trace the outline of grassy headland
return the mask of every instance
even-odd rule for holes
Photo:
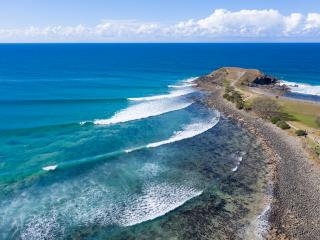
[[[284,95],[289,89],[281,84],[277,79],[266,75],[257,70],[252,70],[228,67],[219,69],[208,75],[199,78],[196,82],[198,88],[208,93],[207,102],[208,106],[213,107],[229,118],[234,120],[257,137],[258,141],[264,149],[264,153],[268,153],[268,161],[267,171],[270,175],[266,178],[272,189],[272,202],[268,217],[270,228],[266,239],[319,239],[320,233],[320,164],[310,160],[310,155],[319,160],[320,146],[319,148],[320,121],[317,117],[320,112],[320,104],[288,98]],[[242,167],[249,167],[244,159]],[[256,239],[251,237],[247,239]]]
[[[204,77],[202,77],[201,84],[204,85],[213,79],[217,85],[224,89],[224,93],[223,97],[227,100],[234,103],[237,108],[252,112],[254,114],[273,123],[292,134],[305,137],[304,141],[311,151],[313,157],[320,158],[320,104],[313,102],[290,98],[284,96],[285,92],[290,90],[286,86],[281,84],[276,78],[267,75],[257,70],[251,69],[245,69],[233,67],[225,67],[219,69]],[[306,134],[301,134],[302,130]]]

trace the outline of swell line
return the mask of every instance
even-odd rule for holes
[[[180,90],[173,91],[167,94],[151,96],[146,97],[132,98],[128,98],[128,100],[133,101],[148,101],[159,100],[163,99],[174,98],[186,95],[191,93],[194,92],[194,89],[188,88],[190,89]]]
[[[79,164],[99,161],[104,160],[107,158],[118,156],[122,154],[127,154],[136,151],[149,148],[153,148],[172,143],[191,138],[201,134],[207,131],[213,127],[219,122],[220,118],[220,114],[216,111],[216,116],[209,120],[192,123],[185,126],[182,130],[177,132],[172,135],[169,139],[140,146],[129,149],[121,150],[108,153],[99,155],[92,157],[74,160],[59,164],[55,165],[46,166],[42,167],[43,170],[48,171],[53,171],[57,169],[74,166]]]
[[[94,124],[99,125],[107,125],[121,123],[148,118],[151,117],[161,115],[165,113],[171,112],[179,110],[186,108],[192,104],[192,101],[174,101],[176,102],[170,101],[153,101],[151,102],[147,102],[131,106],[125,109],[118,112],[112,117],[108,119],[98,119],[93,121]]]

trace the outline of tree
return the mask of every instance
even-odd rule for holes
[[[270,119],[275,116],[279,116],[280,112],[280,107],[278,103],[274,100],[270,98],[266,97],[258,97],[254,99],[252,105],[252,110],[261,117],[265,119]]]

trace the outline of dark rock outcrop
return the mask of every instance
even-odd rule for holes
[[[223,67],[205,76],[200,77],[197,82],[200,86],[203,85],[215,84],[216,85],[223,85],[223,82],[226,81],[233,82],[233,84],[238,84],[250,87],[262,88],[279,91],[289,91],[289,88],[285,85],[280,83],[279,79],[275,77],[265,74],[259,70],[251,69],[246,69],[234,67]]]

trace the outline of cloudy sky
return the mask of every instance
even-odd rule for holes
[[[320,0],[205,0],[101,0],[0,0],[0,42],[320,42]]]

